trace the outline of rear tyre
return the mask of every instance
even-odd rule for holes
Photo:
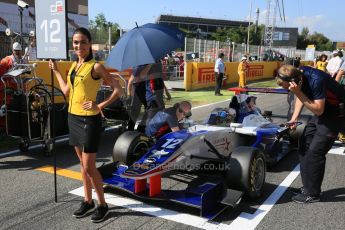
[[[246,147],[242,146],[237,148],[233,151],[229,160],[229,168],[226,173],[226,182],[229,188],[244,191],[249,198],[254,199],[260,197],[263,186],[265,182],[266,164],[264,154],[256,148],[250,147]]]
[[[148,137],[142,133],[141,133],[137,131],[127,131],[125,132],[119,136],[115,143],[112,156],[113,156],[113,162],[117,162],[122,163],[126,165],[131,165],[136,161],[140,159],[140,157],[146,153],[150,146],[150,142]]]

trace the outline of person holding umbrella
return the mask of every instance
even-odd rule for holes
[[[128,130],[134,130],[135,124],[137,119],[138,119],[141,109],[141,108],[143,104],[145,110],[147,109],[146,90],[147,75],[151,68],[151,64],[147,64],[145,65],[141,65],[133,69],[133,72],[128,82],[128,87],[127,91],[128,95],[131,99],[130,104],[131,102],[130,111],[130,119],[128,125]],[[137,130],[142,131],[144,131],[145,128],[142,122],[138,126]]]
[[[91,36],[89,31],[84,28],[79,28],[74,31],[72,38],[73,47],[78,57],[77,61],[73,63],[68,73],[67,82],[65,82],[55,62],[51,60],[49,62],[49,68],[53,71],[56,76],[62,91],[66,96],[69,96],[68,121],[69,131],[69,143],[73,146],[80,161],[81,172],[84,188],[84,200],[79,208],[72,214],[77,218],[83,217],[96,208],[92,198],[92,186],[97,194],[98,204],[96,210],[91,217],[92,222],[97,223],[103,221],[108,213],[108,206],[105,201],[102,181],[102,177],[96,167],[96,155],[102,130],[102,109],[114,101],[121,96],[122,92],[120,84],[108,72],[102,64],[96,62],[93,58],[91,46]],[[98,104],[96,102],[96,96],[101,84],[102,80],[112,87],[113,91],[109,98]]]
[[[147,110],[146,112],[147,118],[145,119],[149,120],[159,111],[163,110],[165,108],[164,97],[164,93],[166,93],[167,99],[170,100],[171,96],[166,86],[165,85],[163,78],[162,67],[160,60],[157,60],[155,64],[152,64],[152,66],[149,72],[147,81],[146,82],[146,90]]]
[[[175,28],[164,25],[148,23],[141,26],[136,25],[136,27],[124,34],[117,42],[106,60],[106,65],[120,71],[132,68],[154,63],[168,53],[178,48],[183,47],[184,43],[185,33]],[[133,129],[134,127],[137,111],[131,111],[131,120],[129,123],[129,128]],[[128,85],[128,93],[132,92],[131,88],[135,78],[134,75],[130,78]],[[137,109],[137,106],[132,106],[132,109]],[[145,93],[145,102],[146,100],[146,91]],[[146,74],[142,73],[143,77]],[[139,98],[143,101],[142,97]]]
[[[137,26],[123,35],[117,42],[112,50],[106,61],[106,65],[120,71],[146,64],[152,64],[165,55],[178,48],[183,47],[185,34],[181,31],[175,28],[164,25],[148,23],[141,26]]]

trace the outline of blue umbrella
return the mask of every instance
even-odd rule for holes
[[[149,23],[139,27],[138,26],[126,33],[119,39],[106,60],[106,65],[121,71],[131,67],[139,66],[140,65],[153,63],[160,58],[172,51],[183,46],[185,34],[180,30],[160,24],[155,24]]]

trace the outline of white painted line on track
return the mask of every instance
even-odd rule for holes
[[[332,154],[341,155],[345,156],[344,150],[345,152],[345,147],[341,146],[342,147],[338,146],[333,146],[329,152],[328,153],[328,154]]]
[[[216,104],[225,103],[223,102],[231,101],[231,99],[226,99],[228,100],[225,100],[217,102],[204,105],[193,107],[192,110],[201,108],[214,105]]]
[[[250,214],[242,212],[228,227],[227,229],[232,229],[251,230],[256,228],[256,227],[261,221],[265,216],[272,208],[275,204],[285,192],[287,189],[297,177],[300,173],[300,165],[298,164],[294,169],[274,191],[264,202],[258,209],[254,214]]]
[[[226,229],[229,225],[216,222],[208,221],[207,219],[196,216],[189,214],[182,213],[166,209],[154,206],[135,200],[118,196],[111,194],[105,193],[105,198],[107,203],[112,205],[119,206],[135,211],[144,213],[149,215],[159,217],[168,220],[188,225],[199,228],[206,229]],[[69,192],[70,193],[79,196],[84,197],[84,192],[83,187],[81,187],[76,189]],[[96,199],[96,195],[93,190],[93,198]]]
[[[9,152],[0,153],[0,157],[5,157],[13,155],[20,153],[20,151],[18,148],[17,150],[7,151]],[[69,140],[68,135],[65,135],[63,136],[61,136],[61,138],[57,138],[55,141],[55,143],[59,143],[64,142]],[[37,148],[41,148],[42,146],[42,144],[35,144],[37,145],[29,146],[28,150],[36,149]],[[115,129],[115,128],[119,126],[111,126],[113,127],[108,127],[104,130],[106,131]],[[66,136],[67,137],[63,137],[65,136]]]
[[[117,206],[119,206],[139,212],[158,217],[168,220],[203,229],[227,229],[231,230],[236,229],[247,230],[255,228],[272,208],[299,174],[299,164],[294,169],[264,202],[254,214],[242,213],[230,224],[225,224],[208,220],[204,218],[193,215],[170,210],[154,206],[135,200],[106,193],[105,198],[107,203]],[[83,197],[84,193],[83,187],[68,192],[72,194]],[[93,198],[96,199],[96,195],[93,191]]]
[[[0,157],[4,157],[16,154],[20,151],[18,150],[12,150],[14,151],[3,152],[5,153],[0,153]]]

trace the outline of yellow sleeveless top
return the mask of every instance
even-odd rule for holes
[[[68,73],[67,79],[67,83],[70,89],[69,98],[69,107],[68,112],[75,115],[88,116],[96,115],[101,111],[97,110],[83,110],[82,106],[83,102],[87,101],[91,101],[96,102],[97,93],[100,87],[101,81],[100,79],[92,79],[92,71],[96,61],[92,59],[89,61],[82,64],[77,71],[75,75],[74,82],[74,86],[72,86],[71,79],[71,74],[78,62],[73,63]]]
[[[326,72],[326,70],[327,62],[319,61],[316,63],[316,68],[318,69]]]

